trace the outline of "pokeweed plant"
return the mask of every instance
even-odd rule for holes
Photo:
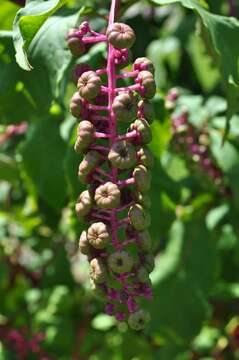
[[[78,91],[73,95],[70,106],[70,111],[79,121],[74,151],[83,155],[78,174],[80,181],[88,186],[79,196],[75,207],[78,218],[89,226],[82,233],[79,240],[80,251],[87,256],[90,263],[90,278],[92,290],[106,301],[105,312],[115,316],[118,321],[128,320],[130,327],[136,330],[143,329],[150,319],[149,312],[141,307],[140,300],[153,298],[149,274],[154,268],[154,258],[151,251],[151,241],[148,229],[151,223],[149,212],[150,200],[147,194],[150,187],[151,178],[150,169],[153,165],[153,158],[147,146],[152,137],[150,126],[155,114],[149,100],[154,97],[156,90],[154,75],[154,67],[151,61],[144,57],[135,60],[131,71],[124,71],[125,66],[129,64],[131,56],[130,50],[135,40],[135,33],[131,27],[123,23],[116,22],[116,12],[119,7],[119,0],[112,0],[107,30],[105,34],[95,32],[86,20],[78,28],[70,29],[68,35],[68,45],[73,55],[77,57],[82,55],[90,44],[105,42],[107,46],[107,63],[104,68],[92,70],[86,63],[82,68],[77,84]]]

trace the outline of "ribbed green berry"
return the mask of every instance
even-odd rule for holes
[[[106,33],[109,43],[114,46],[114,47],[119,49],[128,48],[132,47],[135,41],[135,35],[133,29],[129,26],[123,23],[113,23],[113,24],[109,26]]]
[[[141,71],[146,70],[154,74],[155,70],[154,66],[152,62],[152,61],[145,57],[141,57],[136,59],[133,65],[133,69],[135,70],[139,70]]]
[[[153,271],[155,263],[153,254],[149,253],[150,254],[146,254],[145,257],[144,265],[145,267],[148,271],[150,274]]]
[[[75,207],[76,212],[78,217],[81,218],[85,216],[91,211],[93,204],[93,200],[89,190],[86,190],[82,192],[78,198]]]
[[[96,189],[95,194],[95,199],[96,203],[100,208],[105,209],[112,209],[119,206],[120,202],[120,191],[117,185],[111,182],[106,182],[105,184],[101,185]]]
[[[78,175],[79,180],[83,183],[87,183],[87,176],[93,171],[96,166],[98,162],[100,157],[99,153],[93,150],[88,152],[87,152],[79,166]]]
[[[141,147],[137,152],[138,159],[139,163],[143,165],[148,168],[152,168],[154,164],[154,159],[152,154],[150,150],[146,147]]]
[[[134,330],[140,330],[144,329],[146,325],[150,320],[150,316],[149,312],[143,309],[141,309],[131,314],[128,319],[129,326]]]
[[[75,92],[71,99],[70,106],[70,111],[73,116],[77,118],[79,118],[81,114],[81,100],[82,100],[78,92]]]
[[[99,249],[103,249],[109,243],[110,239],[111,238],[108,230],[106,225],[102,222],[96,222],[98,223],[93,223],[89,228],[87,232],[87,237],[89,242],[94,248]]]
[[[85,71],[80,77],[77,85],[80,96],[88,101],[95,98],[100,92],[101,86],[101,78],[93,71]]]
[[[80,123],[77,130],[77,137],[74,149],[77,153],[81,153],[85,151],[94,140],[94,130],[95,132],[94,126],[92,123],[86,120],[84,120],[80,122]]]
[[[151,237],[148,231],[149,230],[146,230],[138,232],[138,236],[139,244],[142,250],[145,251],[149,251],[151,248]]]
[[[105,282],[107,278],[107,273],[106,268],[102,261],[102,260],[95,258],[90,261],[90,276],[93,281],[97,284],[100,284]]]
[[[151,200],[149,196],[145,194],[143,194],[137,191],[138,192],[134,192],[133,196],[136,202],[140,204],[145,208],[149,209],[151,206]]]
[[[131,225],[137,230],[139,231],[144,230],[150,226],[151,220],[149,213],[140,205],[139,204],[135,204],[130,207],[128,215],[130,220]]]
[[[153,98],[156,92],[156,84],[153,76],[151,72],[144,70],[146,71],[141,71],[138,75],[137,80],[144,88],[144,90],[142,94],[141,93],[142,97],[147,98]]]
[[[130,143],[126,141],[119,141],[115,143],[114,143],[111,148],[108,155],[108,158],[113,166],[118,168],[121,169],[129,169],[135,165],[136,163],[136,154],[135,147]]]
[[[135,181],[135,185],[136,185],[138,191],[144,194],[145,193],[149,191],[151,183],[151,175],[150,173],[145,166],[141,165],[139,165],[134,169],[133,174],[133,176]]]
[[[73,56],[78,57],[82,55],[85,51],[85,46],[80,37],[74,36],[74,33],[79,29],[73,29],[75,28],[71,29],[70,29],[68,33],[68,38],[67,40],[68,46]]]
[[[112,107],[114,113],[117,121],[127,122],[131,121],[137,117],[137,103],[135,95],[131,92],[123,92],[116,96],[113,102]]]
[[[137,273],[137,277],[141,283],[149,283],[150,281],[148,270],[144,267],[142,266],[138,269]]]
[[[129,130],[131,131],[136,129],[139,133],[142,144],[146,144],[152,141],[152,133],[150,127],[148,123],[145,119],[136,119],[133,124],[132,123]]]
[[[134,262],[133,258],[132,257],[128,252],[124,251],[117,251],[119,252],[112,253],[108,258],[108,265],[110,269],[114,272],[119,274],[124,273],[130,272],[133,266]]]
[[[146,119],[149,124],[151,124],[153,121],[155,117],[155,114],[153,106],[149,101],[145,99],[141,99],[138,104],[138,109],[141,113],[143,118]]]
[[[82,254],[87,255],[91,254],[90,253],[90,249],[89,242],[88,240],[86,231],[83,231],[81,234],[79,241],[79,248]]]

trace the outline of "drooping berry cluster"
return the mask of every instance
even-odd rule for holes
[[[7,349],[11,350],[11,353],[13,356],[16,355],[16,359],[25,359],[32,355],[37,356],[37,359],[42,360],[52,360],[45,353],[45,352],[41,347],[41,342],[45,339],[45,335],[41,332],[36,333],[31,336],[30,337],[25,328],[20,330],[16,329],[9,329],[5,326],[3,324],[0,328],[0,340],[6,345]]]
[[[183,109],[178,113],[172,114],[171,118],[172,124],[173,139],[172,143],[175,150],[183,155],[189,161],[189,165],[197,167],[197,170],[203,174],[207,174],[208,178],[210,179],[211,183],[216,185],[221,193],[226,194],[230,194],[230,189],[225,184],[224,174],[215,161],[209,147],[210,143],[210,138],[207,131],[198,129],[196,127],[189,123],[189,114],[187,110]],[[176,89],[173,89],[166,98],[166,107],[170,110],[174,108],[176,100],[178,96]]]
[[[68,43],[73,55],[78,56],[85,52],[85,45],[103,41],[107,43],[107,64],[105,68],[93,70],[86,66],[82,71],[77,83],[78,91],[73,95],[70,106],[71,113],[80,120],[75,147],[76,153],[85,154],[79,168],[78,178],[89,187],[79,195],[76,205],[76,212],[79,218],[89,224],[88,229],[82,232],[79,242],[81,252],[88,256],[90,264],[90,277],[93,290],[106,300],[106,313],[115,316],[118,321],[128,320],[129,325],[136,330],[142,329],[149,320],[149,313],[140,307],[139,300],[143,298],[151,299],[152,295],[149,276],[154,266],[154,258],[151,252],[151,239],[147,229],[150,224],[150,216],[148,210],[151,202],[147,195],[151,180],[150,169],[153,164],[153,158],[146,145],[151,141],[150,123],[154,117],[152,106],[148,100],[155,95],[154,67],[151,61],[146,58],[139,58],[134,62],[132,72],[120,71],[130,60],[130,48],[135,40],[134,31],[126,24],[114,22],[116,5],[116,1],[112,1],[108,27],[105,35],[94,32],[87,21],[82,23],[78,29],[69,30]],[[125,78],[133,84],[123,87]]]

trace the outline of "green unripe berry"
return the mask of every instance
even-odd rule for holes
[[[80,219],[85,216],[91,211],[93,204],[93,200],[89,190],[86,190],[82,192],[78,198],[76,203],[75,208],[77,215]]]
[[[101,86],[101,78],[93,71],[85,71],[80,77],[77,85],[80,96],[88,101],[95,98],[100,92]]]
[[[77,130],[77,137],[75,145],[75,150],[77,153],[81,153],[86,150],[89,146],[94,140],[94,130],[95,132],[94,126],[92,123],[86,120],[84,120],[80,122],[80,123]]]
[[[71,97],[70,107],[70,111],[73,116],[77,118],[79,118],[81,114],[81,100],[82,100],[78,92],[75,92],[72,98]]]
[[[68,46],[73,56],[78,57],[82,55],[85,51],[85,46],[80,37],[74,36],[74,33],[78,30],[76,29],[70,29],[68,33],[68,38],[67,40]]]
[[[87,255],[91,254],[90,253],[90,248],[88,240],[86,231],[83,231],[81,234],[79,241],[79,248],[82,254]]]
[[[143,118],[147,120],[150,125],[153,121],[155,117],[155,114],[153,106],[148,100],[144,99],[143,99],[139,101],[138,105],[138,109],[141,113]]]
[[[146,230],[138,232],[138,236],[139,244],[142,250],[145,251],[149,251],[151,248],[151,237],[148,231],[149,230]]]
[[[144,267],[143,266],[139,268],[137,272],[137,277],[141,283],[149,283],[150,281],[148,270]]]
[[[138,159],[140,163],[141,164],[148,168],[152,168],[154,164],[154,159],[152,154],[150,150],[146,147],[141,147],[137,152]]]
[[[99,160],[100,156],[96,151],[92,150],[92,151],[87,152],[79,166],[78,175],[79,180],[83,183],[87,183],[87,176],[93,171],[97,164]]]
[[[149,196],[145,194],[141,194],[140,192],[137,192],[133,194],[134,198],[136,201],[136,202],[140,204],[145,208],[149,209],[151,206],[151,200]]]
[[[123,92],[116,96],[113,102],[112,107],[114,113],[117,121],[127,122],[131,121],[137,117],[137,104],[135,95],[131,92]]]
[[[135,41],[135,35],[133,29],[129,26],[123,23],[113,23],[113,24],[109,26],[106,33],[109,43],[114,47],[119,49],[128,48],[132,47]]]
[[[153,254],[150,253],[146,255],[145,258],[144,265],[145,267],[148,271],[150,273],[153,271],[155,263]]]
[[[129,169],[135,165],[136,163],[136,154],[135,147],[130,143],[126,141],[120,141],[113,144],[109,152],[108,158],[113,166],[118,168],[121,169]]]
[[[153,76],[151,72],[144,70],[145,71],[141,71],[138,75],[137,80],[144,88],[144,91],[141,93],[142,97],[147,98],[153,98],[156,92],[156,84]]]
[[[136,59],[133,65],[133,69],[141,71],[146,70],[150,72],[154,75],[155,69],[153,64],[152,61],[145,57],[141,57]]]
[[[93,281],[97,284],[100,284],[105,282],[107,278],[107,272],[105,266],[102,261],[102,260],[95,258],[90,261],[90,276]]]
[[[99,249],[103,249],[109,243],[110,239],[111,238],[106,225],[102,222],[96,222],[98,223],[93,223],[89,228],[87,232],[87,237],[89,242],[94,248]]]
[[[145,166],[141,165],[140,165],[136,167],[133,172],[133,176],[135,181],[135,185],[136,185],[138,191],[144,194],[145,193],[149,191],[151,183],[151,175],[150,173]]]
[[[120,203],[120,191],[117,185],[111,182],[108,182],[102,185],[101,185],[96,189],[95,194],[95,199],[96,203],[100,208],[105,209],[112,209],[118,207]]]
[[[131,314],[128,319],[129,326],[134,330],[142,330],[150,320],[150,316],[149,312],[143,309],[141,309]]]
[[[152,141],[152,133],[150,127],[150,126],[146,120],[144,119],[136,119],[133,124],[132,123],[129,130],[131,131],[136,129],[139,133],[142,144],[146,144]]]
[[[137,230],[139,231],[144,230],[150,226],[151,220],[149,213],[145,210],[144,210],[142,206],[138,204],[135,204],[130,207],[128,215],[130,220],[131,225]]]
[[[113,253],[109,256],[108,261],[108,265],[111,270],[116,273],[120,274],[130,272],[134,264],[134,261],[132,257],[128,252],[124,251],[120,251]]]

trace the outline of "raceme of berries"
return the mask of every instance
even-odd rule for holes
[[[171,117],[172,125],[173,140],[172,141],[174,149],[184,155],[188,161],[190,166],[196,167],[199,172],[203,174],[207,174],[212,183],[218,187],[220,192],[226,195],[230,195],[230,190],[228,186],[226,186],[223,172],[218,166],[210,150],[210,140],[209,135],[206,130],[201,130],[189,123],[189,112],[185,109],[183,109],[179,112],[173,113]],[[176,105],[176,101],[179,95],[177,89],[172,89],[166,98],[166,102],[170,101],[170,105],[167,106],[169,110],[174,109]]]
[[[148,229],[151,223],[149,212],[151,202],[147,194],[150,188],[151,177],[150,170],[153,165],[153,157],[146,145],[152,140],[150,125],[154,118],[153,108],[149,100],[154,96],[156,89],[154,78],[154,67],[151,61],[144,57],[135,60],[130,71],[124,71],[124,66],[130,62],[131,56],[130,49],[136,40],[133,29],[126,24],[114,22],[117,2],[113,0],[109,17],[109,22],[106,34],[98,33],[92,30],[88,22],[83,22],[78,29],[70,29],[68,37],[69,48],[74,56],[80,56],[91,44],[102,42],[107,43],[107,62],[104,68],[92,69],[86,64],[77,66],[73,77],[78,90],[73,96],[70,105],[70,111],[79,121],[75,146],[75,151],[83,156],[78,173],[79,180],[88,186],[79,196],[75,207],[78,218],[89,225],[81,234],[79,241],[80,251],[87,256],[90,263],[90,279],[92,291],[106,301],[105,313],[115,316],[118,321],[128,321],[130,327],[136,330],[143,329],[150,318],[149,313],[141,307],[141,298],[152,299],[152,293],[149,274],[153,269],[154,259],[151,250],[151,241]],[[124,83],[127,78],[127,87]]]

